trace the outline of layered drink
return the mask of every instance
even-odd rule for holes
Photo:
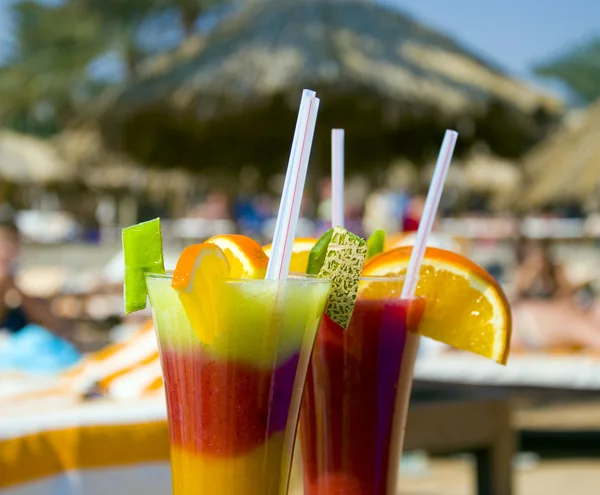
[[[280,281],[250,280],[226,281],[211,302],[198,300],[198,306],[204,314],[203,321],[215,326],[207,334],[212,336],[204,342],[192,327],[169,276],[147,275],[147,285],[158,335],[168,410],[174,495],[200,494],[209,495],[281,495],[286,493],[303,384],[315,336],[327,299],[330,284],[326,280],[299,278]]]

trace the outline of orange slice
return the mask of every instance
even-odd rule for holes
[[[511,314],[508,301],[502,289],[494,278],[483,269],[463,256],[447,251],[435,248],[427,248],[415,295],[425,299],[425,309],[418,328],[420,334],[461,349],[476,353],[503,364],[507,362],[511,332]],[[412,247],[402,247],[382,253],[366,261],[363,270],[363,276],[387,276],[402,275],[406,273]],[[389,297],[388,293],[376,294],[369,292],[368,297]],[[364,291],[374,290],[375,283],[369,288],[368,283]]]
[[[207,344],[212,342],[218,330],[219,317],[218,310],[224,302],[223,292],[226,280],[230,275],[229,265],[226,256],[216,244],[203,243],[190,246],[183,251],[177,263],[172,280],[171,285],[177,292],[182,305],[190,323],[201,341]]]
[[[206,243],[217,245],[222,250],[226,257],[229,264],[231,278],[248,278],[259,279],[264,278],[268,263],[268,258],[259,244],[251,238],[241,235],[218,235],[207,240]]]
[[[311,250],[318,240],[314,238],[299,238],[294,240],[292,255],[290,266],[290,272],[295,273],[300,273],[305,274],[307,270],[309,255]],[[271,244],[262,247],[267,257],[270,257],[272,248]]]

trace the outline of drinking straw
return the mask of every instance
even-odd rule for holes
[[[297,146],[298,139],[301,133],[302,125],[302,119],[310,103],[311,99],[316,97],[316,92],[308,89],[303,89],[302,95],[294,134],[290,154],[290,156],[284,182],[283,191],[287,190],[289,186],[288,185],[292,175],[290,166],[292,158],[295,155]],[[276,225],[276,228],[280,225]],[[276,230],[274,236],[276,235]]]
[[[279,280],[287,277],[289,269],[295,233],[298,221],[308,165],[312,144],[320,100],[316,97],[314,92],[305,89],[302,97],[285,180],[272,243],[272,250],[265,278],[271,280]]]
[[[339,226],[344,227],[344,129],[332,129],[332,148],[331,152],[332,176],[332,189],[331,193],[332,211],[332,227]]]
[[[427,196],[408,266],[402,291],[400,297],[405,300],[414,298],[416,288],[421,265],[423,261],[425,254],[427,242],[432,230],[447,174],[451,161],[457,139],[458,133],[452,130],[447,130],[445,134]]]
[[[316,97],[316,92],[304,88],[303,91],[296,123],[288,165],[285,177],[282,195],[277,219],[274,232],[274,239],[280,239],[285,231],[286,226],[283,219],[288,218],[290,214],[291,202],[284,201],[285,197],[283,192],[290,190],[290,183],[293,173],[293,161],[297,151],[298,141],[306,125],[305,121],[307,113],[311,100]],[[280,259],[281,253],[274,254],[277,246],[273,243],[272,253],[270,259]],[[272,266],[270,262],[268,266]],[[279,244],[279,249],[282,247]],[[272,270],[276,269],[273,266]]]

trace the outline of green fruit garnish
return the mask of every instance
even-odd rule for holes
[[[326,313],[330,318],[344,329],[347,329],[351,319],[358,290],[362,270],[367,254],[367,243],[361,238],[341,227],[336,227],[330,231],[326,232],[317,243],[311,252],[311,257],[314,251],[315,264],[318,260],[323,260],[317,271],[318,278],[327,278],[331,280],[331,288]],[[309,260],[309,269],[317,268],[316,264],[312,266]],[[315,251],[318,246],[320,251]]]
[[[382,252],[383,252],[385,243],[385,231],[381,229],[376,229],[367,240],[367,248],[368,246],[367,255],[367,259],[368,259]]]
[[[324,233],[310,251],[308,261],[306,274],[317,275],[324,262],[328,246],[331,240],[334,231],[333,227]]]
[[[162,241],[162,236],[159,218],[153,220],[122,229],[122,236],[125,268],[124,279],[124,297],[126,314],[146,308],[147,291],[145,273],[165,274]]]

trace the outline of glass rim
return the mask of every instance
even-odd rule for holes
[[[382,283],[386,282],[388,283],[392,282],[396,282],[400,283],[405,281],[405,275],[395,275],[387,276],[382,275],[378,276],[360,276],[360,282],[378,283]]]
[[[386,276],[383,275],[379,276],[360,276],[360,282],[377,283],[388,283],[392,282],[400,283],[405,281],[405,275],[398,275]],[[324,278],[320,278],[316,275],[312,274],[306,274],[295,272],[290,272],[288,279],[283,279],[285,280],[330,282],[331,279]],[[168,269],[164,274],[148,272],[144,272],[144,276],[156,279],[168,280],[172,279],[173,271]],[[267,282],[276,282],[276,280],[241,278],[229,278],[225,280],[230,283]]]
[[[290,273],[288,278],[280,281],[283,282],[289,281],[323,283],[329,283],[332,281],[327,278],[320,278],[312,274]],[[246,278],[226,278],[226,283],[274,283],[279,282],[276,280],[258,279]],[[167,270],[164,274],[160,273],[145,272],[143,277],[161,280],[171,280],[173,275],[173,270]]]

